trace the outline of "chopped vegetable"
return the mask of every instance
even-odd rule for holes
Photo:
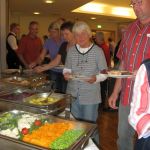
[[[51,149],[58,150],[58,149],[61,150],[69,148],[69,146],[70,146],[85,132],[82,130],[68,130],[70,131],[66,131],[63,135],[58,138],[53,142],[52,143],[50,146]]]
[[[39,120],[35,120],[34,125],[37,126],[41,126],[42,124],[43,123]]]
[[[25,135],[29,133],[29,129],[27,128],[23,128],[21,132],[24,136]]]
[[[46,123],[40,127],[36,130],[33,130],[31,134],[28,134],[23,137],[23,141],[26,142],[37,145],[42,146],[48,148],[49,148],[49,145],[55,140],[59,137],[66,131],[72,129],[73,129],[73,124],[68,122],[62,122],[58,123]]]

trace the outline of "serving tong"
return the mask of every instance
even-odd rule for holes
[[[54,93],[55,89],[52,89],[46,97],[45,100],[42,101],[45,103],[49,102],[48,101],[48,97],[52,95]]]

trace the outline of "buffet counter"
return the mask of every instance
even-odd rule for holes
[[[96,150],[98,149],[95,145],[90,138],[92,134],[93,134],[97,127],[95,124],[84,122],[80,122],[76,120],[70,118],[70,105],[71,99],[70,95],[57,93],[53,92],[51,95],[47,92],[43,92],[43,86],[41,91],[38,84],[38,86],[34,84],[34,86],[36,89],[31,86],[35,81],[37,84],[40,79],[40,85],[44,86],[43,85],[43,81],[47,83],[41,78],[35,76],[31,81],[28,77],[12,76],[8,76],[4,76],[0,80],[0,144],[3,150],[39,150],[54,149],[54,148],[49,146],[47,147],[39,145],[40,142],[30,141],[27,137],[26,141],[21,139],[27,136],[22,134],[23,127],[22,129],[18,128],[18,123],[19,119],[22,119],[23,114],[27,114],[30,116],[26,118],[26,122],[27,122],[36,116],[37,118],[32,120],[29,127],[25,127],[30,131],[30,135],[31,134],[38,131],[38,129],[48,123],[49,125],[54,124],[68,123],[70,128],[64,132],[66,135],[61,134],[58,138],[60,137],[67,142],[66,137],[70,136],[70,130],[72,130],[71,133],[76,135],[76,131],[79,134],[77,138],[73,140],[67,148],[66,147],[63,149],[74,150],[78,150],[82,149],[89,150]],[[4,134],[11,131],[14,129],[19,132],[19,139],[10,136],[11,134]],[[46,119],[46,122],[42,122],[42,124],[34,131],[35,120],[40,120],[44,118]],[[55,132],[63,130],[63,125],[61,125],[61,128],[56,128]],[[60,149],[59,144],[55,144],[52,146],[58,146],[55,149]],[[49,100],[47,96],[51,96]],[[15,122],[12,126],[11,122]],[[27,86],[26,81],[29,81]],[[46,99],[47,100],[43,100],[43,98]],[[12,118],[9,116],[13,116]],[[49,130],[45,131],[48,132]],[[36,80],[33,79],[36,78]],[[8,119],[7,117],[8,113]],[[52,135],[58,135],[57,134]],[[47,86],[46,89],[47,91]],[[6,114],[6,118],[5,117]]]

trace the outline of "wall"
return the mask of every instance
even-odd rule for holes
[[[6,48],[5,44],[6,42],[5,43],[6,39],[5,41],[6,37],[6,32],[7,28],[8,18],[7,13],[8,15],[7,11],[8,5],[7,0],[0,0],[0,73],[5,67],[6,69]]]
[[[20,24],[21,28],[21,34],[28,33],[28,26],[29,22],[34,20],[39,22],[40,26],[39,31],[39,35],[41,38],[44,34],[48,34],[47,29],[50,23],[55,20],[59,18],[51,16],[50,17],[40,16],[21,16],[21,18],[19,14],[14,14],[12,15],[11,15],[10,19],[10,23],[12,22],[16,22]],[[118,25],[115,23],[102,23],[100,22],[101,26],[102,24],[102,29],[100,29],[100,30],[105,31],[111,31],[109,32],[113,31],[115,34],[115,39],[113,40],[117,40],[117,33]],[[92,30],[98,30],[96,25],[93,24],[93,22],[88,22],[88,23],[90,26]],[[68,19],[66,20],[70,20],[72,19]]]
[[[39,23],[39,36],[42,38],[43,35],[48,34],[48,30],[47,30],[50,23],[56,19],[52,17],[36,16],[27,16],[11,15],[10,19],[10,23],[15,22],[19,23],[21,28],[20,36],[23,34],[27,34],[28,32],[28,26],[30,21],[38,21]]]

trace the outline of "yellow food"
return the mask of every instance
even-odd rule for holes
[[[53,97],[47,97],[49,98],[42,97],[38,97],[40,98],[35,98],[29,101],[30,104],[41,105],[51,104],[57,101],[58,101],[58,99]]]

